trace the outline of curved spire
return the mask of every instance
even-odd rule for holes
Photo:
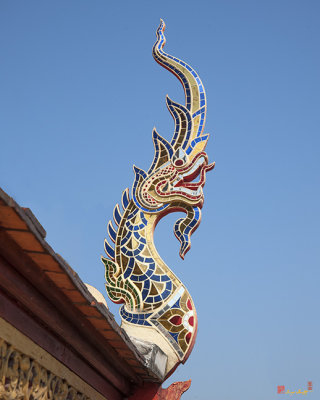
[[[171,144],[175,149],[179,147],[185,148],[188,155],[204,150],[208,138],[208,135],[202,135],[205,123],[206,109],[206,96],[204,87],[199,76],[195,70],[185,62],[164,52],[163,48],[166,42],[164,33],[165,27],[165,22],[161,19],[160,24],[157,30],[157,40],[153,47],[153,56],[155,61],[175,75],[179,79],[183,86],[185,94],[185,107],[179,104],[174,102],[167,97],[167,106],[175,122],[175,129],[173,138]],[[196,152],[193,151],[196,146],[197,148]]]

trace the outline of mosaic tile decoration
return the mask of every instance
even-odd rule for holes
[[[194,344],[197,330],[197,318],[194,303],[186,288],[159,256],[154,244],[153,233],[158,221],[168,213],[182,211],[186,214],[186,218],[181,218],[174,224],[174,234],[180,242],[180,255],[183,259],[191,244],[191,235],[199,225],[204,197],[203,192],[206,176],[206,172],[214,168],[214,163],[209,164],[207,155],[204,150],[210,135],[203,134],[206,112],[206,97],[203,85],[197,73],[185,62],[164,52],[165,37],[164,35],[165,25],[162,19],[157,32],[157,40],[153,48],[153,57],[158,63],[176,76],[182,83],[185,94],[185,105],[178,104],[167,97],[166,102],[175,124],[174,133],[170,143],[154,130],[152,134],[155,151],[153,162],[147,172],[134,166],[135,177],[130,198],[129,189],[124,190],[121,201],[122,211],[117,203],[114,209],[113,216],[114,222],[109,222],[107,230],[110,240],[105,240],[105,252],[109,258],[102,258],[106,273],[106,290],[111,300],[116,303],[122,303],[120,314],[123,321],[144,329],[153,329],[160,333],[170,345],[180,362],[185,362],[189,355]]]

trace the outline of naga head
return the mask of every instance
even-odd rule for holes
[[[202,207],[204,197],[202,189],[205,183],[206,172],[214,167],[214,164],[208,164],[208,159],[207,155],[204,151],[196,152],[191,158],[183,146],[175,148],[163,138],[154,130],[153,133],[153,138],[155,149],[155,158],[152,166],[147,173],[136,167],[134,169],[136,175],[135,179],[134,188],[135,199],[141,208],[150,213],[158,213],[165,209],[175,207],[180,203],[180,207],[187,206],[198,207]]]
[[[153,48],[153,56],[158,63],[171,72],[181,81],[185,92],[185,105],[175,103],[168,96],[166,100],[167,106],[174,120],[175,125],[173,139],[169,142],[157,133],[154,128],[152,136],[155,150],[154,159],[147,173],[134,165],[135,179],[132,190],[134,203],[146,213],[157,214],[158,220],[164,215],[173,211],[183,211],[187,214],[186,218],[177,220],[174,229],[175,234],[181,243],[180,255],[183,259],[190,246],[190,236],[200,223],[200,211],[204,200],[203,189],[207,171],[214,168],[214,163],[209,164],[207,155],[204,151],[210,134],[203,134],[206,112],[206,98],[203,84],[194,69],[184,62],[164,52],[165,37],[164,35],[165,25],[162,19],[157,32],[157,40]]]

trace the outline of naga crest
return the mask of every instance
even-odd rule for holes
[[[205,150],[209,135],[203,134],[206,112],[206,97],[202,83],[197,73],[186,63],[164,52],[163,47],[165,43],[164,31],[165,25],[162,19],[157,32],[157,40],[153,48],[153,56],[157,62],[175,75],[182,83],[185,94],[185,105],[178,104],[167,97],[166,102],[175,124],[173,137],[170,143],[153,129],[154,158],[150,168],[146,171],[134,166],[135,177],[130,200],[128,188],[122,193],[122,211],[117,203],[113,216],[115,228],[111,220],[108,225],[108,234],[114,246],[105,239],[105,252],[109,258],[102,258],[106,272],[106,289],[111,301],[123,304],[120,309],[122,327],[130,337],[155,343],[165,354],[167,358],[164,376],[168,376],[180,362],[185,362],[193,348],[197,331],[197,316],[193,301],[186,288],[160,257],[154,245],[153,232],[158,221],[167,214],[176,211],[183,211],[187,215],[175,223],[174,232],[180,243],[180,255],[183,259],[190,246],[190,237],[199,224],[201,217],[201,209],[204,200],[203,189],[207,171],[214,167],[214,163],[209,164]]]

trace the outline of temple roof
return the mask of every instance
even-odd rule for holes
[[[99,374],[109,381],[123,393],[130,393],[130,385],[138,385],[146,381],[161,382],[162,378],[155,367],[147,363],[145,358],[140,354],[128,336],[116,322],[113,315],[103,303],[99,303],[90,293],[77,274],[60,255],[55,252],[45,240],[46,232],[30,209],[21,207],[0,188],[0,252],[2,259],[10,265],[5,272],[0,270],[1,281],[0,286],[6,294],[21,304],[23,309],[34,316],[54,337],[58,337],[66,346],[96,369]],[[37,341],[37,336],[30,333],[31,339]],[[16,275],[10,276],[10,270],[14,270]],[[44,312],[47,306],[53,312]],[[23,284],[27,285],[24,290]],[[19,280],[21,275],[21,284]]]

